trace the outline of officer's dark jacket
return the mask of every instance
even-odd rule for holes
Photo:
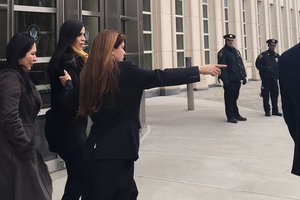
[[[257,57],[257,58],[255,63],[256,67],[259,71],[261,78],[278,78],[279,73],[278,72],[278,60],[280,56],[279,54],[273,51],[268,50],[263,52]]]
[[[92,115],[91,118],[93,123],[86,145],[83,156],[83,159],[87,160],[94,159],[127,159],[134,160],[138,159],[139,139],[139,135],[140,123],[139,118],[140,104],[143,92],[143,90],[155,87],[177,85],[195,82],[200,80],[199,70],[198,67],[182,68],[159,70],[147,70],[139,68],[128,61],[118,63],[119,68],[118,87],[119,91],[115,98],[112,102],[108,101],[104,101],[100,110]]]
[[[226,81],[238,81],[242,80],[246,78],[246,74],[245,67],[242,60],[240,52],[236,49],[236,48],[225,45],[218,53],[218,64],[226,64],[227,66],[226,68],[222,68],[221,70],[221,74],[219,77],[223,82]]]

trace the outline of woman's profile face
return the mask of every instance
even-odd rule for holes
[[[80,35],[78,36],[77,37],[73,43],[72,45],[76,48],[82,50],[85,44],[85,35],[84,37],[85,31],[85,27],[83,27],[80,32]]]
[[[33,65],[37,60],[36,54],[37,50],[36,48],[36,44],[34,43],[32,48],[26,53],[25,57],[21,58],[18,60],[18,64],[22,66],[25,71],[30,71],[32,66],[33,66]]]
[[[119,62],[124,60],[124,57],[126,53],[125,50],[125,43],[123,42],[117,47],[119,48],[114,48],[113,53],[113,55],[116,61]]]

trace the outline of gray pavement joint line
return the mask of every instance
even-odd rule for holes
[[[248,191],[246,190],[239,190],[231,188],[228,188],[220,186],[214,185],[202,184],[192,181],[186,181],[178,179],[163,178],[159,178],[150,176],[136,175],[136,177],[150,179],[154,180],[158,180],[168,182],[173,182],[183,184],[188,184],[201,186],[209,188],[219,189],[231,191],[236,192],[240,192],[244,193],[253,194],[266,197],[283,198],[286,200],[300,200],[297,198],[287,196],[275,195],[261,193]]]
[[[190,156],[190,157],[207,158],[213,158],[223,160],[232,160],[236,161],[237,159],[233,157],[226,157],[226,158],[218,156],[211,155],[209,156],[202,154],[204,155],[194,154],[185,153],[181,153],[175,152],[177,153],[172,152],[160,151],[142,150],[140,150],[140,152],[150,154],[156,153],[159,154],[172,155],[176,155],[184,157]],[[254,163],[256,163],[257,160],[255,159],[253,159],[253,162],[249,162],[252,161],[252,160],[242,159],[238,159],[239,162]],[[290,163],[291,162],[283,162],[278,159],[279,160],[278,164],[287,164],[289,167]]]

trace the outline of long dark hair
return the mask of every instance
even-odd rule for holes
[[[33,47],[35,43],[35,40],[27,33],[25,33],[21,32],[16,34],[12,37],[7,45],[6,50],[6,63],[4,66],[8,68],[12,68],[18,72],[24,80],[25,84],[29,90],[32,90],[31,81],[28,77],[28,74],[21,68],[23,67],[19,65],[18,60],[26,56],[26,55]]]
[[[116,31],[112,30],[104,30],[97,35],[94,40],[91,48],[89,56],[85,64],[85,66],[82,70],[80,76],[80,100],[79,114],[83,116],[87,116],[92,114],[97,111],[101,108],[104,97],[112,100],[118,89],[117,83],[118,69],[117,62],[114,57],[112,53],[113,49],[118,48],[125,39],[125,35]]]
[[[84,26],[82,22],[75,20],[71,19],[64,22],[60,28],[59,35],[59,39],[54,52],[50,60],[48,69],[48,73],[51,74],[55,73],[55,72],[59,67],[63,54],[67,51],[75,40],[80,34],[81,31]]]

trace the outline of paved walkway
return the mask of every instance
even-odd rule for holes
[[[140,200],[300,200],[300,178],[290,174],[293,149],[293,145],[282,117],[265,117],[261,110],[244,107],[240,107],[241,114],[249,119],[248,121],[231,124],[226,122],[223,102],[199,99],[197,95],[208,96],[208,92],[212,93],[212,89],[216,89],[215,95],[222,95],[222,87],[195,92],[195,111],[187,111],[187,99],[179,95],[174,96],[147,98],[146,103],[146,110],[148,126],[147,131],[141,141],[140,158],[136,163],[135,174],[138,187]],[[61,196],[66,177],[64,171],[52,174],[54,186],[54,200],[58,200]],[[256,93],[257,100],[253,97],[253,101],[261,101]],[[257,87],[250,83],[248,87]],[[252,84],[259,85],[259,81]]]

